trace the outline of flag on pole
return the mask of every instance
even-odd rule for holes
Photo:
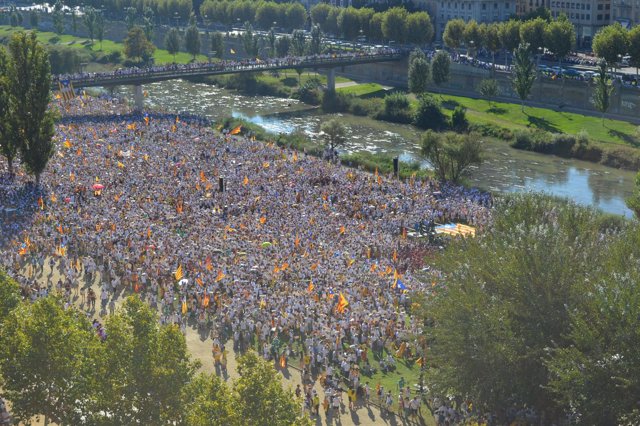
[[[75,97],[73,86],[70,80],[66,79],[59,81],[59,85],[60,93],[61,96],[64,101],[69,101]]]
[[[231,130],[229,134],[231,135],[235,135],[240,133],[242,129],[242,126],[240,125]]]
[[[175,272],[174,271],[174,276],[176,280],[176,281],[180,281],[184,276],[182,265],[179,265]]]
[[[349,303],[342,293],[340,291],[337,307],[336,309],[338,313],[343,313],[345,309],[349,304]]]
[[[307,290],[310,294],[314,289],[315,287],[312,280],[310,280]]]
[[[225,274],[221,271],[223,270],[219,270],[215,281],[218,282],[222,280],[225,276]]]

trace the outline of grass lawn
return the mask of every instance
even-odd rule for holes
[[[530,107],[525,107],[523,112],[520,105],[512,103],[495,102],[490,106],[488,101],[457,96],[443,95],[443,105],[451,112],[457,104],[467,108],[467,115],[471,123],[494,124],[507,128],[515,130],[527,127],[558,133],[577,134],[584,129],[592,139],[605,143],[624,144],[636,147],[640,146],[640,139],[636,132],[637,126],[624,121],[605,119],[604,126],[600,118],[542,108]]]
[[[365,98],[370,97],[384,97],[387,91],[379,84],[373,83],[365,83],[339,88],[335,89],[345,94],[350,94],[356,96]]]
[[[123,44],[109,40],[105,40],[101,43],[95,40],[93,46],[89,39],[66,34],[58,35],[52,32],[47,32],[37,31],[37,40],[46,45],[59,46],[67,46],[73,48],[82,49],[88,52],[101,53],[107,54],[115,51],[119,51],[123,52],[124,48]],[[163,49],[156,49],[154,53],[155,64],[174,63],[174,57],[167,51]],[[4,43],[10,36],[13,33],[24,29],[20,27],[13,27],[5,25],[0,25],[0,42]],[[176,55],[175,62],[179,63],[186,63],[190,62],[192,58],[189,53],[181,52]],[[208,58],[204,55],[198,55],[197,59],[205,62]]]
[[[326,84],[327,80],[326,75],[314,72],[303,72],[299,77],[295,69],[279,70],[278,72],[278,76],[274,76],[269,72],[263,72],[260,79],[266,82],[275,83],[279,83],[292,88],[298,87],[298,79],[300,79],[300,84],[303,85],[310,79],[317,78],[322,84]],[[352,80],[342,77],[336,77],[336,83],[349,82]]]

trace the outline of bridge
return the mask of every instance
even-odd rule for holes
[[[125,85],[135,86],[135,108],[141,111],[143,104],[142,84],[193,77],[229,74],[235,74],[266,71],[275,71],[287,69],[327,69],[327,89],[335,92],[335,68],[357,65],[402,60],[403,54],[396,52],[365,53],[360,52],[351,54],[335,54],[328,56],[314,56],[260,60],[246,60],[235,62],[217,62],[144,68],[145,69],[132,68],[104,73],[84,73],[65,76],[55,76],[52,83],[52,90],[59,90],[58,81],[67,80],[76,88],[94,87],[98,86],[107,87]]]

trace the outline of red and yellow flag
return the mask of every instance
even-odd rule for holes
[[[180,281],[184,276],[182,265],[179,265],[177,269],[174,272],[174,276],[177,281]]]
[[[222,270],[219,270],[215,281],[218,282],[225,278],[225,275]]]
[[[242,129],[242,126],[240,125],[236,127],[229,132],[230,135],[235,135],[240,133]]]
[[[336,309],[338,313],[343,313],[345,309],[349,304],[349,303],[342,293],[340,291],[338,302]]]

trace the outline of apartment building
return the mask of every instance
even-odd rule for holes
[[[612,17],[612,0],[550,0],[549,7],[554,18],[564,13],[574,25],[576,29],[576,37],[579,45],[589,44],[599,29],[613,22]],[[624,0],[627,1],[638,1],[636,0]]]
[[[511,15],[515,14],[515,0],[434,0],[427,9],[436,10],[433,16],[437,39],[441,39],[443,33],[447,22],[452,19],[460,18],[466,21],[475,20],[479,23],[486,23],[503,21],[507,20]]]
[[[640,0],[612,0],[611,13],[612,22],[618,22],[627,28],[640,24]]]

